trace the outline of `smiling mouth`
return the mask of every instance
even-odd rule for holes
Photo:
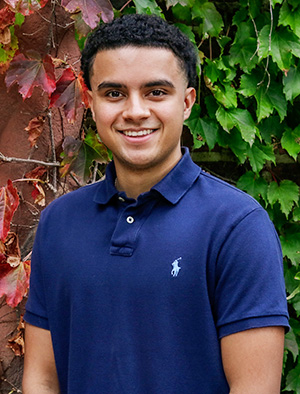
[[[158,129],[149,129],[145,130],[141,130],[137,131],[129,130],[121,130],[119,131],[125,135],[125,136],[134,137],[140,137],[145,136],[151,134],[157,130]]]

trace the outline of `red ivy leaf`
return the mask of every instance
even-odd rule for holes
[[[4,242],[9,231],[11,222],[13,215],[17,208],[19,203],[19,197],[16,189],[13,185],[11,180],[8,180],[7,185],[0,189],[0,239]]]
[[[61,162],[60,175],[65,176],[71,172],[73,172],[82,179],[86,181],[90,177],[91,173],[90,169],[95,161],[99,163],[107,163],[110,161],[107,149],[103,143],[99,139],[96,133],[91,129],[89,129],[83,141],[75,140],[73,137],[67,136],[64,141],[63,146],[64,152],[62,153],[63,161]]]
[[[37,179],[42,179],[42,178],[47,171],[47,169],[43,166],[38,166],[31,171],[26,173],[25,176],[26,178]]]
[[[28,51],[28,59],[22,54],[17,55],[11,62],[9,70],[7,71],[5,81],[7,88],[10,88],[14,83],[18,83],[20,87],[19,92],[24,99],[31,97],[34,86],[39,86],[50,95],[54,91],[56,86],[55,82],[54,67],[51,57],[47,54],[42,60],[38,53],[34,51]]]
[[[45,206],[46,202],[45,198],[45,194],[44,190],[41,185],[37,182],[33,181],[33,179],[42,179],[47,170],[44,166],[39,166],[37,167],[31,171],[25,174],[25,178],[29,178],[29,180],[34,182],[33,183],[34,189],[31,194],[35,201],[34,202],[41,206]]]
[[[80,107],[87,107],[88,105],[87,92],[86,94],[87,88],[80,73],[78,77],[77,77],[74,72],[71,68],[66,68],[63,72],[56,84],[56,90],[52,94],[50,100],[50,107],[63,107],[65,115],[69,123],[75,122],[76,112]]]
[[[13,24],[15,20],[15,14],[13,11],[12,12],[8,6],[6,6],[0,10],[0,30],[4,30],[7,27]]]
[[[4,245],[5,249],[4,250],[6,263],[8,263],[12,268],[16,267],[20,264],[21,260],[21,256],[18,237],[14,232],[10,232],[7,236],[5,241],[3,245]]]
[[[109,0],[62,0],[62,5],[65,9],[71,13],[73,13],[80,9],[82,13],[83,19],[87,25],[89,25],[93,30],[98,24],[100,19],[98,14],[102,14],[101,15],[102,20],[106,23],[112,21],[114,17],[113,9],[112,5]]]
[[[30,268],[30,261],[26,261],[21,263],[16,267],[11,267],[9,264],[5,263],[0,264],[0,297],[5,296],[6,298],[6,303],[11,307],[16,307],[22,300],[27,291],[29,286]]]
[[[75,29],[78,35],[79,39],[83,38],[81,37],[86,37],[91,31],[92,29],[87,25],[83,19],[82,13],[80,12],[74,14],[72,14],[71,17],[75,22]]]
[[[46,205],[45,194],[44,190],[41,185],[37,182],[34,182],[33,185],[34,185],[34,189],[31,194],[34,199],[34,203],[35,203],[41,206],[45,206]]]
[[[0,239],[0,264],[5,261],[6,261],[6,254],[5,256],[6,249],[5,245]]]
[[[4,28],[6,29],[0,31],[0,43],[4,45],[8,45],[11,41],[11,33],[9,27]]]
[[[24,341],[25,323],[23,318],[23,314],[21,317],[20,322],[17,329],[17,334],[12,338],[8,340],[8,344],[7,347],[11,348],[11,349],[15,354],[17,356],[23,356],[24,354],[24,348],[25,350]]]
[[[30,142],[30,146],[32,147],[36,145],[37,140],[41,134],[43,130],[43,126],[45,121],[45,119],[43,116],[39,116],[32,119],[31,119],[28,125],[25,129],[25,131],[27,131],[29,135],[28,140]]]
[[[11,6],[14,10],[16,12],[22,13],[24,15],[28,15],[33,13],[34,12],[39,10],[45,6],[48,1],[49,0],[4,0],[7,4]]]

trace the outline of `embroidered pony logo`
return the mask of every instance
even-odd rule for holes
[[[183,259],[180,256],[178,259],[174,259],[176,260],[172,263],[173,269],[171,270],[171,274],[173,277],[177,277],[179,272],[181,268],[179,265],[179,260]]]

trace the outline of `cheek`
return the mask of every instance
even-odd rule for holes
[[[167,102],[160,105],[155,112],[158,117],[163,121],[169,122],[170,123],[174,123],[178,122],[179,119],[182,120],[184,115],[184,103],[181,101],[175,101],[173,102]]]
[[[97,125],[101,125],[105,126],[105,125],[109,126],[114,121],[115,117],[115,115],[111,108],[106,108],[105,104],[104,106],[99,107],[102,108],[95,111],[95,120]]]

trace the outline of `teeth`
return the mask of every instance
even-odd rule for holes
[[[148,135],[152,133],[153,131],[154,133],[154,129],[150,130],[146,130],[134,131],[130,131],[126,130],[122,131],[124,135],[125,134],[127,136],[135,137]]]

